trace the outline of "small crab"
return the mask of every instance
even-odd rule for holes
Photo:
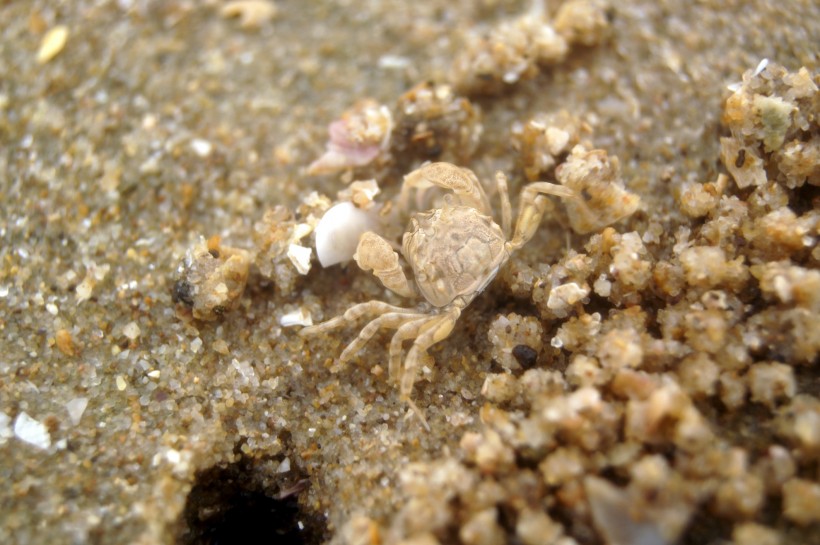
[[[511,210],[505,174],[497,172],[496,180],[501,202],[501,227],[493,220],[491,207],[481,183],[471,170],[440,161],[422,166],[405,177],[399,202],[407,204],[410,190],[437,187],[453,192],[446,196],[443,207],[413,214],[402,241],[401,254],[413,273],[413,279],[408,278],[391,243],[370,230],[361,235],[354,257],[360,268],[374,273],[387,288],[404,297],[422,297],[423,301],[413,308],[403,308],[375,300],[355,305],[340,316],[301,330],[301,335],[311,335],[331,330],[366,316],[375,316],[339,356],[342,365],[352,358],[380,328],[396,329],[389,348],[389,378],[399,381],[400,396],[424,422],[424,416],[409,397],[428,348],[449,336],[462,311],[485,289],[512,254],[532,238],[547,207],[546,194],[574,200],[578,211],[594,222],[594,216],[575,189],[546,182],[532,182],[522,189],[516,229],[511,234]],[[404,341],[413,341],[402,368],[401,359]]]

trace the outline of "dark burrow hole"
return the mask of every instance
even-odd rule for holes
[[[187,498],[176,540],[177,545],[216,545],[247,544],[312,545],[326,542],[329,538],[324,517],[305,508],[300,498],[306,494],[308,482],[298,469],[282,473],[274,472],[281,457],[264,459],[243,457],[237,462],[217,465],[199,472],[194,485]]]

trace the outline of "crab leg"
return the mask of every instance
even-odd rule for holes
[[[410,394],[415,383],[418,370],[421,360],[420,351],[426,352],[433,345],[449,336],[461,312],[461,308],[453,308],[444,314],[420,321],[421,323],[411,322],[407,325],[416,330],[423,330],[413,344],[405,361],[405,366],[400,379],[400,397],[420,420],[426,429],[431,430],[422,410],[412,401]],[[393,355],[394,343],[391,341],[391,369],[393,365],[394,353]],[[410,339],[416,331],[407,334]],[[401,340],[398,345],[400,351]]]
[[[409,199],[408,193],[412,189],[425,189],[433,186],[452,191],[462,205],[473,207],[485,215],[491,215],[491,208],[483,187],[474,173],[468,169],[444,162],[428,163],[405,176],[399,202],[402,207],[406,206]]]
[[[345,363],[351,359],[357,352],[363,348],[366,344],[380,328],[398,328],[408,321],[415,319],[423,315],[417,314],[412,314],[391,312],[382,315],[369,322],[360,332],[358,336],[344,349],[339,358],[340,363]]]
[[[322,323],[306,327],[300,330],[299,334],[302,336],[311,336],[340,327],[342,324],[354,322],[360,318],[367,315],[380,315],[388,313],[416,314],[418,310],[394,306],[380,301],[373,300],[368,302],[358,304],[352,307],[341,315]]]
[[[511,231],[512,214],[506,175],[499,170],[496,174],[497,191],[501,202],[502,222],[502,231],[506,239],[509,239]]]
[[[416,339],[408,353],[400,381],[400,394],[403,400],[409,400],[411,391],[416,380],[417,373],[421,363],[421,353],[425,353],[430,347],[448,337],[452,330],[461,312],[461,308],[453,307],[445,313],[430,319],[426,324],[421,324],[424,330]]]
[[[401,366],[401,359],[403,343],[407,340],[416,338],[420,329],[431,319],[428,315],[422,315],[422,318],[408,322],[399,327],[391,340],[389,351],[389,370],[388,375],[391,380],[395,380]]]
[[[524,187],[521,193],[521,198],[514,236],[508,244],[512,251],[519,249],[531,239],[541,222],[547,203],[544,194],[567,198],[583,204],[579,195],[573,190],[567,187],[546,182],[534,182]]]

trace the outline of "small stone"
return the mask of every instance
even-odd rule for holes
[[[686,249],[680,254],[680,261],[683,267],[687,281],[691,286],[711,288],[721,283],[724,277],[727,266],[725,253],[720,247],[700,246]]]
[[[174,449],[168,449],[165,454],[166,459],[170,464],[175,465],[179,464],[181,460],[181,455],[179,451]]]
[[[551,291],[547,303],[547,307],[552,310],[563,310],[581,301],[589,295],[589,289],[586,285],[582,287],[577,282],[572,282],[555,287]]]
[[[552,127],[548,127],[545,132],[547,147],[553,155],[557,155],[565,150],[570,139],[570,135],[567,131]]]
[[[65,407],[69,415],[69,417],[73,425],[78,425],[87,406],[89,401],[89,399],[85,397],[78,397],[72,399],[66,403]]]
[[[809,452],[817,453],[820,452],[820,408],[817,403],[812,405],[804,404],[802,399],[801,402],[794,404],[794,421],[793,432],[795,437],[803,449]]]
[[[229,354],[230,351],[228,343],[223,339],[218,339],[213,342],[212,347],[214,351],[220,354],[225,355]]]
[[[797,478],[793,478],[783,485],[783,513],[786,518],[802,526],[820,522],[820,484],[806,480]]]
[[[229,2],[223,6],[220,12],[221,16],[227,18],[233,18],[238,17],[240,26],[245,29],[253,29],[257,28],[273,19],[277,12],[277,6],[268,0],[237,0]]]
[[[208,141],[204,139],[197,138],[190,141],[190,146],[193,152],[198,156],[202,158],[209,157],[213,149],[213,145]]]
[[[781,545],[782,542],[780,534],[775,530],[759,524],[751,522],[745,522],[735,526],[732,533],[732,539],[735,545]]]
[[[738,409],[744,404],[747,391],[746,385],[743,379],[735,372],[728,371],[721,374],[719,380],[719,393],[722,403],[728,408],[732,410]]]
[[[722,516],[738,519],[742,519],[755,516],[761,510],[765,497],[764,484],[760,478],[752,474],[744,474],[722,482],[717,488],[714,499],[716,512]]]
[[[763,142],[765,151],[770,152],[779,149],[783,145],[786,133],[790,127],[791,121],[790,117],[795,107],[795,106],[778,97],[771,96],[755,95],[753,102],[753,107],[759,117],[763,127]]]
[[[531,368],[537,362],[538,352],[528,345],[520,344],[513,347],[512,354],[520,365],[525,369]]]
[[[629,469],[632,477],[632,483],[641,490],[646,490],[661,489],[668,483],[670,476],[670,468],[668,463],[661,455],[646,455],[632,465]]]
[[[40,64],[45,64],[57,56],[63,49],[67,42],[69,32],[67,26],[63,25],[58,25],[47,32],[40,45],[37,55],[37,62]]]
[[[589,386],[602,383],[606,378],[597,360],[581,354],[574,356],[565,373],[568,382],[575,386]]]
[[[802,479],[792,479],[783,485],[783,513],[786,518],[802,526],[820,522],[820,484]]]
[[[504,532],[498,524],[498,514],[496,508],[490,508],[479,512],[471,517],[461,528],[459,535],[461,542],[465,545],[502,545],[506,543]]]
[[[595,281],[593,285],[593,289],[595,293],[602,297],[609,297],[611,293],[612,287],[612,282],[608,280],[604,274],[601,274]]]
[[[677,372],[679,380],[684,390],[692,396],[709,396],[715,394],[720,371],[719,366],[704,353],[698,353],[684,359],[679,366]]]
[[[276,471],[278,473],[285,473],[290,471],[291,469],[291,463],[289,458],[285,457],[280,463]]]
[[[132,321],[127,324],[123,329],[123,334],[130,340],[136,340],[140,336],[141,332],[140,328],[136,323]]]
[[[724,174],[720,174],[715,182],[703,184],[691,184],[685,185],[680,197],[680,208],[686,215],[692,218],[704,217],[716,208],[725,189],[728,183],[728,177]]]
[[[615,370],[625,367],[636,368],[641,365],[644,356],[640,336],[636,330],[631,329],[615,329],[606,333],[601,339],[596,354],[597,358],[600,363],[602,368],[607,368]]]
[[[58,349],[65,355],[70,356],[74,356],[76,352],[74,343],[71,335],[69,331],[65,329],[61,329],[56,332],[55,339]]]
[[[473,460],[481,471],[488,474],[500,473],[514,467],[515,459],[515,454],[513,450],[501,437],[498,433],[492,430],[488,430],[482,435],[469,432],[462,437],[460,445],[469,458]]]
[[[771,363],[755,363],[748,372],[747,379],[753,402],[760,402],[772,409],[781,401],[793,398],[796,392],[796,383],[792,366],[781,363],[773,362]]]
[[[783,484],[794,476],[797,470],[797,466],[791,454],[789,449],[779,445],[771,445],[768,449],[765,456],[761,457],[756,464],[755,469],[755,473],[761,476],[767,488],[767,492],[772,493],[780,490]]]
[[[525,508],[519,515],[516,525],[516,534],[524,545],[540,545],[553,544],[563,533],[563,527],[558,523],[552,520],[546,513],[528,508]]]
[[[540,471],[546,484],[552,487],[558,486],[577,478],[584,474],[585,470],[583,456],[579,450],[575,448],[560,447],[552,452],[543,460],[539,466]]]
[[[487,375],[481,390],[481,394],[489,400],[495,403],[501,403],[506,402],[514,398],[518,392],[517,381],[514,376],[508,373],[496,373]]]
[[[379,527],[375,521],[363,515],[354,514],[342,528],[340,533],[341,537],[341,542],[350,545],[379,545],[382,541],[380,534]],[[437,541],[431,537],[431,541],[419,543],[416,545],[437,545]]]
[[[76,303],[80,304],[91,298],[93,291],[97,284],[105,278],[110,269],[110,265],[106,264],[99,266],[92,262],[87,269],[85,278],[76,286],[75,291]]]

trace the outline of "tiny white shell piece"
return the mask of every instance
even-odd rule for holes
[[[21,412],[15,421],[14,426],[14,433],[17,438],[25,442],[43,450],[48,449],[51,445],[51,440],[48,429],[45,425],[29,416],[26,412]]]
[[[289,327],[298,325],[301,326],[309,326],[313,325],[312,317],[310,312],[301,307],[299,309],[282,315],[279,319],[279,324],[283,327]]]
[[[299,243],[301,240],[303,238],[311,233],[313,229],[310,224],[304,223],[299,223],[294,226],[291,237],[291,242],[295,244]]]
[[[369,212],[360,209],[350,202],[342,202],[329,209],[324,215],[315,229],[316,241],[316,251],[320,263],[324,268],[352,259],[357,247],[360,236],[366,231],[373,230],[376,226],[374,215]]]
[[[288,248],[287,256],[300,274],[305,275],[309,272],[311,265],[310,260],[312,252],[311,249],[297,244],[290,244]]]
[[[757,76],[768,66],[769,62],[768,58],[763,58],[759,63],[754,71],[752,75],[752,77],[756,77]]]

